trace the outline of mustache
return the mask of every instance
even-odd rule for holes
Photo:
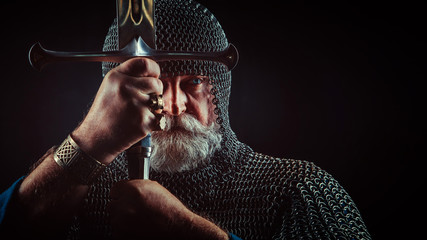
[[[190,114],[186,113],[183,113],[178,116],[165,115],[165,127],[162,132],[185,131],[195,133],[205,133],[208,128],[211,128],[211,126],[205,126],[202,124],[200,122],[197,118]]]

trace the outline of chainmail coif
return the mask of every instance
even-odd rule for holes
[[[358,210],[346,191],[327,173],[312,163],[305,161],[275,158],[254,152],[251,148],[239,141],[230,126],[228,116],[228,107],[231,85],[231,74],[225,66],[218,63],[203,61],[172,61],[160,63],[163,77],[180,74],[200,74],[209,76],[215,98],[216,110],[223,137],[221,150],[217,152],[208,165],[194,170],[173,174],[157,172],[151,172],[150,177],[160,183],[185,204],[189,209],[211,220],[224,229],[244,239],[371,239]],[[227,47],[228,43],[224,33],[216,18],[205,8],[192,0],[156,0],[155,10],[156,22],[156,49],[176,51],[220,51]],[[116,182],[128,178],[126,154],[122,153],[107,168],[97,181],[91,187],[85,200],[83,212],[76,219],[68,234],[68,239],[107,239],[111,237],[111,229],[106,205],[110,201],[109,192],[112,185]],[[104,46],[105,51],[117,50],[117,28],[114,22],[108,32]],[[103,63],[103,75],[116,65],[110,63]]]

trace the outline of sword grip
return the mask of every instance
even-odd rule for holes
[[[150,162],[151,150],[151,134],[148,134],[145,138],[140,141],[127,150],[128,166],[129,179],[149,179]]]

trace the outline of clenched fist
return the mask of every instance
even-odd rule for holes
[[[160,69],[157,63],[147,58],[133,58],[123,63],[109,72],[105,77],[98,91],[94,101],[87,115],[81,124],[72,134],[73,138],[81,148],[85,152],[104,164],[108,164],[119,154],[147,135],[155,126],[156,119],[154,114],[150,111],[149,100],[149,94],[162,94],[163,90],[163,84],[159,79],[160,73]]]

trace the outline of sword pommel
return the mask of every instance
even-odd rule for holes
[[[33,68],[39,71],[41,71],[42,67],[46,64],[50,62],[48,58],[46,57],[48,56],[45,52],[43,48],[39,42],[36,42],[31,48],[29,52],[28,58],[30,63]]]

